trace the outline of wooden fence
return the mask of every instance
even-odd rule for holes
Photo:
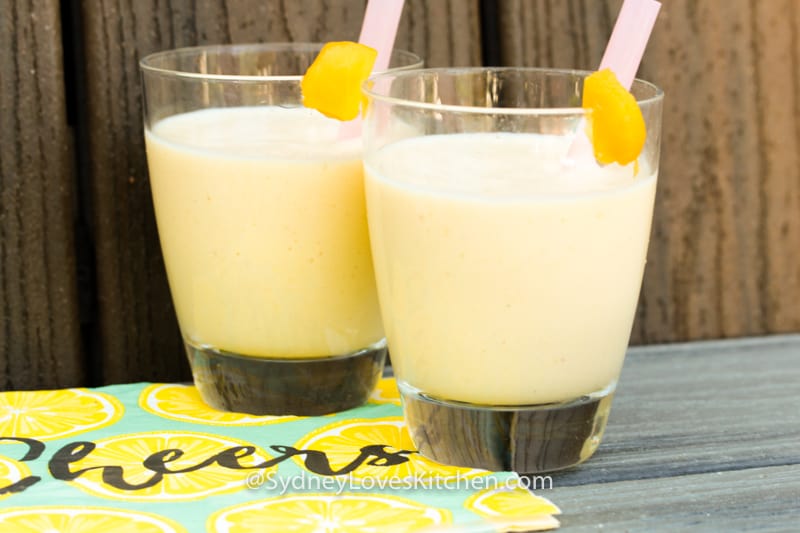
[[[156,50],[207,43],[356,39],[366,0],[0,0],[0,389],[56,387],[135,381],[187,379],[188,374],[162,263],[151,201],[143,147],[138,58]],[[800,3],[796,0],[665,0],[639,76],[663,86],[666,98],[662,163],[654,226],[642,296],[632,339],[637,344],[800,331]],[[429,66],[493,64],[591,68],[597,65],[622,0],[407,0],[397,45],[423,55]]]

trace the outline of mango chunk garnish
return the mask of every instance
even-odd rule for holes
[[[358,116],[362,100],[360,86],[369,77],[377,56],[377,51],[369,46],[353,42],[342,41],[326,43],[303,77],[301,84],[304,106],[318,110],[326,116],[344,121],[353,120]]]
[[[587,133],[592,143],[595,157],[600,164],[608,164],[614,162],[625,165],[636,160],[643,149],[646,137],[646,127],[641,111],[633,95],[623,87],[610,69],[604,69],[588,76],[584,82],[582,107],[592,111],[588,124]]]

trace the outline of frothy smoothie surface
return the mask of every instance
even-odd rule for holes
[[[306,108],[248,107],[204,110],[173,116],[159,122],[145,134],[154,202],[172,296],[184,336],[190,343],[245,355],[284,358],[305,358],[347,354],[379,341],[383,336],[377,301],[366,222],[360,140],[338,141],[340,123]]]
[[[361,140],[342,141],[338,138],[341,125],[340,121],[326,118],[314,110],[302,107],[262,106],[207,109],[173,116],[158,122],[148,134],[163,142],[172,143],[184,149],[200,150],[206,155],[213,153],[222,155],[229,158],[282,159],[306,161],[310,159],[353,159],[360,158]]]
[[[590,164],[565,168],[560,163],[572,139],[554,136],[529,134],[489,133],[419,137],[388,145],[372,155],[365,166],[368,213],[380,300],[392,359],[398,379],[442,399],[493,405],[524,405],[566,401],[613,386],[621,368],[633,320],[645,262],[656,184],[656,172],[643,168],[634,176],[633,165],[600,167]]]
[[[548,196],[559,197],[609,190],[634,183],[633,165],[623,167],[615,164],[600,167],[583,164],[563,165],[559,154],[566,154],[569,147],[569,139],[558,136],[526,134],[488,133],[481,134],[441,135],[409,140],[384,148],[376,163],[372,162],[375,171],[389,181],[401,182],[406,187],[426,192],[490,200],[505,200],[535,196]]]

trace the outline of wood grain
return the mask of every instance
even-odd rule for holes
[[[397,38],[396,46],[415,52],[423,58],[427,67],[472,66],[481,64],[481,33],[478,0],[407,0]]]
[[[45,0],[30,2],[2,0],[0,4],[0,121],[0,390],[66,387],[83,384],[85,372],[80,343],[73,229],[73,166],[70,131],[67,125],[58,1]]]
[[[365,5],[364,0],[306,0],[301,2],[270,0],[184,0],[121,2],[110,0],[88,0],[81,3],[84,32],[90,163],[91,203],[94,211],[93,232],[96,250],[99,319],[99,349],[102,360],[102,381],[109,382],[186,379],[188,372],[165,276],[151,201],[143,146],[138,59],[153,51],[206,43],[273,41],[322,41],[334,39],[357,39]],[[420,53],[435,65],[476,63],[481,59],[477,0],[452,0],[432,2],[413,0],[407,4],[396,46]]]
[[[795,531],[800,515],[800,412],[796,409],[800,388],[800,335],[761,338],[633,348],[627,358],[603,443],[593,458],[576,469],[552,476],[552,491],[538,492],[556,503],[564,511],[560,518],[563,532],[582,531]]]
[[[758,2],[751,0],[672,0],[664,2],[639,75],[661,86],[666,94],[661,168],[655,218],[642,295],[632,340],[634,344],[800,331],[800,95],[800,6],[793,0]],[[619,8],[621,0],[499,0],[503,64],[579,68],[596,68]]]
[[[554,490],[537,493],[557,503],[563,514],[558,517],[562,527],[557,531],[563,533],[576,533],[584,531],[666,532],[685,531],[724,531],[785,532],[796,531],[800,516],[800,465],[785,467],[760,468],[737,471],[613,483],[560,489],[556,484]]]
[[[554,485],[560,487],[641,479],[658,478],[787,465],[800,465],[800,412],[797,408],[797,399],[800,395],[800,334],[756,339],[716,341],[632,348],[627,356],[603,441],[595,455],[584,466],[554,476]]]

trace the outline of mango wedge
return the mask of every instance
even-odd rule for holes
[[[633,95],[620,84],[613,72],[608,68],[588,76],[584,82],[582,108],[593,110],[586,131],[592,143],[595,157],[600,164],[608,164],[614,162],[625,165],[636,160],[643,149],[646,137],[646,127],[641,111]]]
[[[343,41],[341,42],[330,42],[324,45],[318,56],[306,72],[301,83],[304,106],[318,110],[326,116],[344,121],[354,120],[359,114],[362,98],[360,89],[361,85],[370,75],[378,52],[370,47],[358,43]]]

